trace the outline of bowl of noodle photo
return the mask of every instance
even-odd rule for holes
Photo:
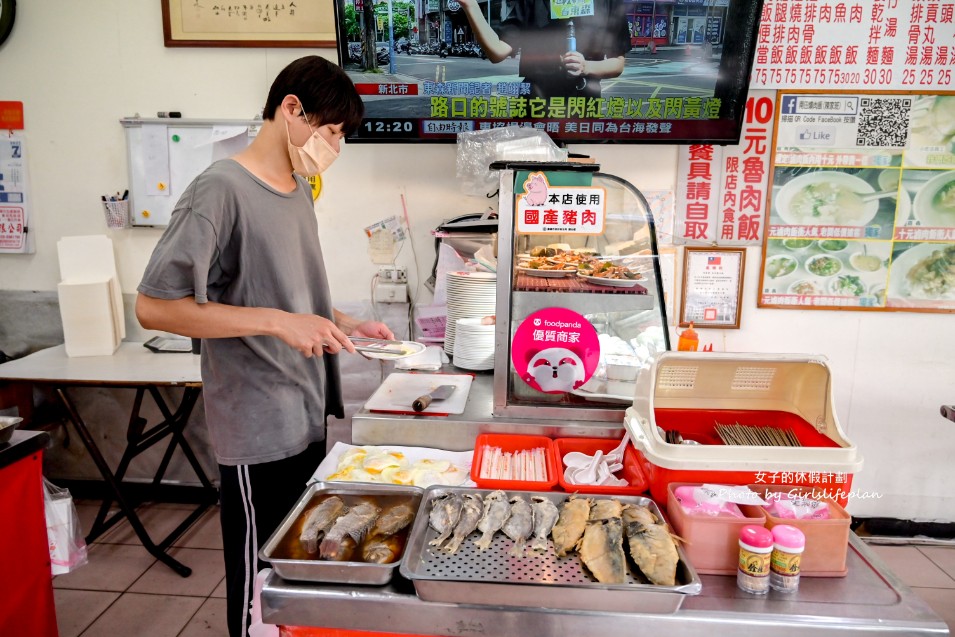
[[[857,176],[837,171],[818,171],[797,176],[782,186],[776,198],[775,207],[782,220],[789,225],[854,226],[866,225],[875,217],[879,208],[878,200],[865,202],[861,197],[875,192],[875,188],[865,180]]]
[[[914,205],[914,215],[924,227],[955,227],[955,171],[946,171],[937,175],[925,183],[915,196]]]

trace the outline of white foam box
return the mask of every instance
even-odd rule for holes
[[[59,306],[63,325],[65,349],[68,356],[75,357],[105,355],[112,355],[120,345],[121,337],[119,327],[116,322],[116,311],[114,299],[115,278],[91,279],[79,281],[64,281],[58,284]]]

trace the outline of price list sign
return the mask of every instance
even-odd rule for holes
[[[760,245],[763,235],[763,221],[766,201],[773,129],[775,91],[750,91],[746,104],[740,143],[736,145],[722,146],[699,144],[681,147],[678,158],[677,216],[673,244]]]
[[[955,2],[946,0],[764,0],[758,33],[751,87],[756,88],[816,89],[838,89],[865,87],[875,90],[945,89],[952,84],[952,70],[955,66]]]
[[[955,312],[955,94],[902,92],[876,94],[779,92],[771,187],[759,306],[778,307]]]

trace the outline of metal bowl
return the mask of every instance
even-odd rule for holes
[[[0,416],[0,444],[4,444],[10,441],[17,426],[23,419],[19,417],[4,417]]]

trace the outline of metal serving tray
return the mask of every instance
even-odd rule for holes
[[[423,600],[454,603],[615,612],[639,612],[672,613],[678,610],[685,596],[698,594],[702,589],[702,582],[678,546],[680,561],[677,571],[677,585],[669,587],[649,584],[631,563],[625,584],[611,585],[598,583],[584,568],[575,552],[558,559],[550,540],[547,553],[537,553],[526,547],[523,558],[508,554],[514,543],[501,532],[497,533],[490,548],[482,553],[472,544],[481,534],[475,530],[454,555],[427,545],[438,533],[428,525],[431,501],[447,493],[476,492],[486,496],[491,490],[472,490],[460,487],[433,487],[426,490],[404,552],[400,567],[401,575],[413,581],[418,596]],[[648,497],[593,495],[594,499],[616,499],[621,502],[645,506],[662,519],[659,508]],[[508,497],[520,494],[529,500],[531,496],[548,497],[559,507],[569,493],[507,491]]]
[[[273,570],[284,579],[291,580],[366,585],[384,585],[390,581],[400,560],[387,564],[368,563],[357,561],[341,562],[295,557],[282,543],[290,532],[298,537],[305,515],[314,499],[324,496],[337,495],[350,507],[364,498],[388,497],[397,503],[399,499],[408,498],[412,509],[418,510],[424,491],[418,487],[339,482],[315,482],[308,487],[279,527],[259,552],[259,558],[271,563]],[[409,533],[410,526],[400,533]]]

